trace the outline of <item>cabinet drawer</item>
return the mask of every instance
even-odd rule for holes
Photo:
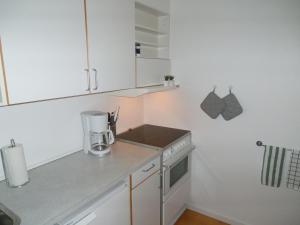
[[[160,157],[157,158],[148,163],[144,166],[134,173],[132,175],[132,188],[134,188],[143,181],[151,175],[160,169]]]

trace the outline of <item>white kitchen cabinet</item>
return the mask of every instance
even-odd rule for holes
[[[0,33],[3,47],[3,53],[5,65],[10,103],[17,103],[63,97],[89,93],[87,90],[87,75],[85,71],[87,67],[85,39],[84,14],[84,2],[81,0],[62,0],[58,1],[42,0],[29,0],[25,1],[13,0],[4,0],[0,2],[0,25],[1,29]]]
[[[135,85],[135,72],[134,37],[134,0],[86,0],[87,12],[88,38],[89,59],[91,80],[92,92],[100,92],[124,89],[133,88]]]
[[[127,188],[123,188],[122,190],[115,193],[109,198],[107,200],[105,203],[98,207],[94,214],[96,217],[89,223],[86,224],[91,225],[130,225],[130,198],[129,185]],[[93,213],[92,216],[93,218]]]
[[[94,199],[92,204],[85,205],[86,208],[78,209],[74,215],[70,215],[60,221],[54,221],[55,224],[66,225],[120,225],[130,225],[130,188],[127,181],[123,182],[110,190],[98,199]]]
[[[174,223],[174,219],[177,219],[180,215],[184,211],[186,207],[185,203],[187,202],[190,191],[190,178],[188,178],[182,184],[182,185],[177,188],[172,194],[164,203],[163,212],[164,210],[163,217],[163,225],[169,225]]]
[[[161,210],[160,205],[160,171],[158,171],[152,175],[142,182],[132,190],[132,225],[160,225],[160,214]]]
[[[151,59],[137,58],[137,62],[136,69],[138,75],[137,78],[137,87],[143,87],[148,86],[159,85],[163,83],[164,75],[166,75],[170,74],[170,60],[164,59]]]
[[[6,91],[4,79],[4,72],[2,64],[2,56],[1,51],[2,53],[1,42],[1,38],[0,40],[0,106],[6,105],[7,103],[6,95]]]

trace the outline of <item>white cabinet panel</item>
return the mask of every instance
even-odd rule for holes
[[[163,83],[163,79],[165,75],[169,75],[170,73],[170,60],[160,59],[151,59],[137,58],[136,61],[137,84],[138,88],[139,87],[155,85],[158,85]]]
[[[2,64],[1,46],[1,38],[0,41],[0,106],[6,105],[6,94],[4,80],[4,76]]]
[[[164,211],[163,215],[164,215],[163,221],[163,225],[170,225],[174,223],[174,219],[176,219],[179,217],[179,213],[183,212],[183,209],[186,207],[185,204],[187,202],[189,193],[190,191],[190,179],[188,179],[169,197],[163,205],[164,205],[163,209]]]
[[[135,66],[134,61],[135,57],[134,48],[134,0],[87,0],[87,14],[89,49],[90,67],[92,90],[94,92],[99,92],[117,90],[122,89],[133,88],[135,84],[134,76],[135,70]],[[97,72],[97,79],[95,79],[95,75]]]
[[[4,0],[0,2],[0,19],[1,35],[9,95],[11,103],[16,103],[61,97],[83,94],[85,93],[87,77],[84,70],[87,66],[86,59],[85,39],[84,16],[84,5],[82,0],[29,0],[25,1],[13,0]]]
[[[160,223],[160,185],[160,176],[159,171],[153,175],[146,180],[134,189],[132,191],[132,218],[133,222],[132,225],[159,225]]]
[[[130,199],[129,186],[121,191],[117,193],[116,193],[110,198],[102,205],[92,214],[87,218],[88,225],[130,225]]]
[[[133,188],[141,183],[152,174],[160,169],[160,157],[159,157],[154,160],[148,163],[144,166],[134,173],[132,175],[132,186]]]
[[[73,214],[67,216],[60,221],[54,221],[50,224],[69,225],[121,225],[130,225],[130,188],[127,181],[122,182],[107,192],[103,194],[103,196],[98,199],[93,199],[90,204],[84,205],[81,209],[77,209]]]

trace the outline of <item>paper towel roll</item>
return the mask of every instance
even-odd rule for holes
[[[13,147],[11,146],[6,146],[1,149],[1,153],[2,157],[4,171],[6,179],[7,184],[11,187],[18,187],[23,185],[27,183],[29,180],[26,163],[26,162],[22,144],[18,144]]]

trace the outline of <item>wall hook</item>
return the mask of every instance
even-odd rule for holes
[[[217,86],[215,84],[213,87],[213,91],[211,92],[215,93]]]
[[[233,86],[231,84],[229,87],[229,93],[232,94],[232,92]]]

